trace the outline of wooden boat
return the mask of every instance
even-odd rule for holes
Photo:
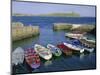
[[[93,48],[94,48],[96,44],[94,40],[90,40],[85,37],[84,37],[80,39],[79,39],[82,44],[88,47]]]
[[[73,49],[69,48],[62,43],[63,44],[58,44],[57,47],[61,49],[63,53],[65,53],[67,55],[71,55],[72,54],[72,50]]]
[[[13,65],[17,65],[23,63],[24,59],[24,50],[20,47],[16,48],[12,53],[12,63]]]
[[[84,51],[84,50],[85,49],[80,46],[75,45],[71,43],[67,43],[66,41],[66,43],[64,42],[63,44],[74,51],[81,53],[85,52]]]
[[[40,60],[39,55],[35,52],[33,48],[30,48],[26,50],[25,53],[25,59],[29,66],[34,69],[38,68],[40,65]]]
[[[65,33],[65,36],[71,38],[75,39],[79,39],[79,38],[83,37],[83,34],[81,33]]]
[[[36,44],[34,46],[35,51],[39,54],[39,56],[45,59],[46,60],[50,60],[52,57],[52,51],[51,53],[50,49],[48,49],[40,45]]]
[[[56,56],[60,56],[62,53],[60,49],[55,46],[51,44],[49,44],[48,43],[47,48],[51,50],[52,53]]]
[[[83,37],[80,39],[84,39],[89,42],[95,44],[95,40],[88,39],[87,37]]]

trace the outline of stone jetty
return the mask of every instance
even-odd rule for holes
[[[76,31],[77,30],[83,32],[89,32],[95,28],[95,25],[83,24],[73,24],[73,25],[71,29],[71,30]]]
[[[33,25],[24,26],[24,24],[20,22],[13,22],[12,25],[12,40],[15,41],[19,40],[30,37],[39,35],[40,31],[39,33],[39,26],[31,26]]]
[[[94,29],[95,27],[95,25],[91,25],[81,24],[75,24],[63,23],[54,23],[53,29],[56,30],[62,30],[75,31],[88,32]]]
[[[66,23],[54,23],[53,29],[56,30],[70,30],[72,28],[72,24]]]

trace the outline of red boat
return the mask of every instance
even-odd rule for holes
[[[61,49],[63,53],[65,53],[67,55],[71,55],[72,53],[72,49],[69,48],[63,44],[58,44],[57,47]]]
[[[25,57],[26,61],[32,69],[33,67],[34,69],[39,67],[40,65],[40,60],[39,55],[32,49],[34,48],[30,48],[26,50],[25,53]]]

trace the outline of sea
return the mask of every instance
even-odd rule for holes
[[[23,48],[24,50],[33,46],[35,45],[33,44],[38,44],[42,45],[46,47],[48,43],[49,44],[52,44],[56,46],[56,45],[60,43],[65,42],[70,39],[66,37],[65,38],[65,33],[69,32],[67,31],[54,31],[53,28],[54,23],[64,23],[79,24],[96,25],[96,17],[48,17],[32,16],[12,16],[12,22],[21,22],[26,26],[31,25],[35,26],[39,26],[40,28],[40,35],[38,36],[33,37],[21,40],[14,42],[12,42],[12,50],[10,51],[14,51],[15,49],[15,48],[19,47],[19,46]],[[66,71],[83,70],[96,69],[96,48],[95,51],[91,53],[85,54],[84,53],[80,54],[72,55],[68,56],[64,55],[64,54],[58,57],[54,57],[54,55],[51,60],[48,61],[44,60],[41,58],[41,66],[39,68],[35,69],[31,69],[25,61],[24,59],[24,63],[17,66],[14,66],[13,73],[18,74],[36,73],[51,72]],[[91,34],[90,34],[86,35],[86,36],[92,39],[96,40],[96,36]]]

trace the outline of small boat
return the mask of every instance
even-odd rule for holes
[[[83,53],[84,52],[84,48],[80,47],[82,46],[77,46],[75,43],[75,45],[72,43],[66,43],[68,42],[64,43],[66,42],[62,43],[69,48],[76,52]]]
[[[57,47],[61,49],[63,53],[65,53],[67,55],[71,55],[72,54],[72,50],[73,49],[69,48],[62,43],[63,44],[58,44]]]
[[[65,36],[70,38],[77,39],[81,39],[79,38],[83,37],[84,34],[82,33],[65,33]]]
[[[84,37],[80,39],[79,39],[82,44],[86,46],[91,48],[95,48],[95,46],[96,44],[94,40],[90,40],[85,37]]]
[[[48,43],[47,48],[51,50],[52,53],[56,56],[60,56],[62,53],[60,49],[55,46],[51,44],[49,44]]]
[[[74,46],[84,49],[84,51],[93,52],[94,50],[94,48],[91,48],[87,47],[80,42],[79,40],[75,39],[70,41],[72,45],[76,45]]]
[[[88,39],[87,37],[83,37],[80,39],[84,39],[89,42],[95,44],[96,43],[95,40]]]
[[[16,48],[12,53],[12,64],[15,65],[22,64],[24,60],[24,49],[23,49],[20,47]]]
[[[39,55],[35,52],[33,48],[30,48],[26,50],[25,53],[25,59],[29,66],[34,69],[38,68],[40,65],[40,60]]]
[[[49,50],[51,49],[49,49],[37,44],[35,44],[34,47],[35,51],[39,54],[39,56],[45,59],[46,60],[50,60],[52,57],[52,52]]]

